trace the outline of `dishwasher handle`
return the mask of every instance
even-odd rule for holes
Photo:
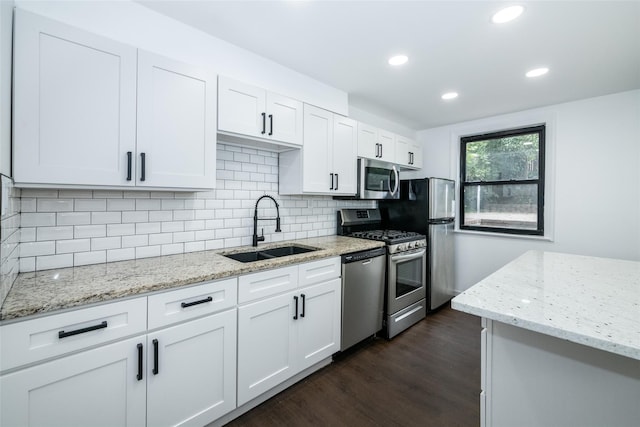
[[[375,258],[377,257],[386,255],[386,249],[387,248],[383,247],[357,252],[344,255],[341,256],[341,260],[342,264],[346,264],[354,262],[365,261],[369,259]]]

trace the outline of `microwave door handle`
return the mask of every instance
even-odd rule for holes
[[[405,255],[392,255],[391,257],[391,261],[394,262],[403,261],[420,258],[425,255],[427,249],[423,249],[418,252],[413,253]]]
[[[392,167],[392,172],[395,177],[395,185],[393,191],[391,188],[391,180],[390,180],[388,185],[390,194],[393,196],[397,193],[399,185],[399,173],[394,164]],[[391,177],[391,172],[390,175]]]

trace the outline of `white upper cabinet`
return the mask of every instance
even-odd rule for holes
[[[407,169],[422,169],[422,146],[414,141],[397,135],[396,142],[396,163]]]
[[[135,48],[17,9],[15,15],[14,56],[13,167],[15,183],[46,184],[134,185],[134,181],[126,181],[128,165],[127,152],[135,152],[136,124],[136,63],[137,53]]]
[[[216,171],[216,79],[215,73],[140,50],[138,61],[138,99],[137,162],[136,184],[140,186],[198,188],[211,188],[215,187]],[[142,159],[144,155],[144,177],[142,171]]]
[[[147,187],[181,189],[210,189],[215,186],[216,100],[216,74],[197,69],[28,12],[16,8],[14,47],[14,125],[13,152],[14,178],[17,186],[48,187]]]
[[[351,195],[356,193],[357,126],[356,121],[313,106],[304,104],[304,145],[301,150],[291,151],[280,154],[280,165],[279,194],[306,194]]]
[[[395,149],[396,137],[394,134],[363,123],[358,123],[358,148],[357,152],[359,157],[390,162],[395,162]]]
[[[218,111],[218,130],[223,133],[227,133],[237,136],[262,139],[294,146],[300,146],[303,142],[303,106],[302,102],[280,95],[272,93],[260,88],[220,76],[219,80]]]

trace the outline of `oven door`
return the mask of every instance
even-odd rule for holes
[[[426,247],[414,250],[388,255],[388,283],[387,306],[387,314],[392,314],[426,297],[426,264],[427,252]]]
[[[393,164],[368,159],[358,158],[358,191],[357,198],[362,199],[378,200],[389,199],[399,199],[400,194],[399,187],[400,182],[398,168]]]

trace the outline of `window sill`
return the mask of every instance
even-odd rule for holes
[[[491,237],[506,238],[526,240],[539,241],[553,242],[554,241],[552,236],[543,236],[523,235],[503,233],[498,233],[478,231],[466,230],[461,230],[456,228],[454,231],[456,234],[467,235],[473,235],[485,237]]]

